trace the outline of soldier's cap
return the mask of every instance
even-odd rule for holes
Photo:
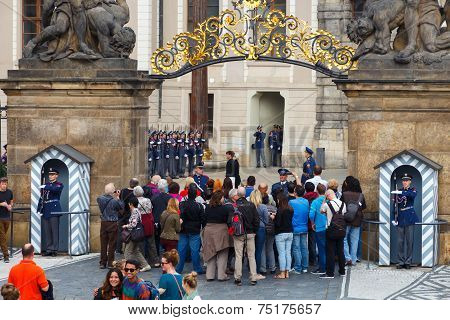
[[[49,174],[59,174],[59,171],[58,170],[53,168],[49,168],[48,173]]]
[[[272,126],[275,128],[277,128],[277,125],[275,124]]]
[[[407,173],[405,173],[402,177],[402,181],[408,181],[412,180],[412,176]]]
[[[174,132],[170,131],[168,133],[169,135],[173,135],[171,134]]]
[[[311,155],[314,154],[313,150],[308,147],[307,148],[306,146],[305,151]]]
[[[290,174],[293,174],[287,169],[282,168],[278,170],[279,175],[282,176],[286,176]]]
[[[201,162],[200,163],[195,165],[194,168],[195,170],[195,168],[204,169],[204,164],[205,163]]]
[[[263,126],[259,125],[257,126],[257,130],[262,129],[262,127]]]
[[[180,134],[182,135],[187,133],[185,131],[181,131]]]

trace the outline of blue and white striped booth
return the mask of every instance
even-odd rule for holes
[[[94,161],[89,157],[80,152],[69,145],[51,145],[25,161],[25,163],[31,162],[31,205],[30,232],[31,242],[35,249],[35,253],[41,253],[42,244],[41,241],[42,236],[41,231],[41,215],[37,213],[37,209],[40,197],[40,191],[39,186],[44,182],[43,177],[46,173],[49,167],[57,168],[60,172],[58,180],[64,184],[64,188],[61,197],[61,204],[63,212],[80,212],[85,210],[89,210],[90,200],[90,166]],[[72,255],[79,255],[89,253],[89,214],[74,214],[70,218],[65,214],[60,221],[60,251],[67,252]],[[69,220],[71,226],[69,229]]]
[[[438,211],[438,173],[442,166],[429,159],[413,149],[405,150],[376,166],[374,169],[380,169],[379,180],[380,184],[379,195],[379,220],[387,223],[379,227],[379,265],[389,265],[396,262],[396,255],[392,253],[397,251],[397,243],[392,243],[394,232],[396,235],[395,227],[392,223],[394,211],[394,203],[392,200],[391,193],[395,188],[395,178],[398,181],[397,186],[401,186],[401,175],[407,172],[413,176],[412,186],[416,188],[418,192],[415,202],[415,210],[420,222],[426,223],[430,223],[437,219]],[[423,226],[416,226],[413,258],[413,262],[421,265],[424,267],[433,267],[433,250],[435,250],[439,236],[433,232],[433,226],[429,225]]]

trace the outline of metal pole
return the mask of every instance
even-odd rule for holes
[[[371,270],[370,269],[370,238],[371,224],[372,223],[368,222],[368,227],[367,244],[367,269]]]
[[[89,212],[90,211],[86,210],[86,254],[89,254]]]
[[[68,216],[69,214],[69,246],[68,250],[70,258],[72,259],[72,254],[71,247],[72,243],[71,236],[72,236],[71,231],[72,227],[71,229],[71,215],[69,212]]]
[[[13,219],[14,212],[15,211],[11,210],[10,231],[10,256],[12,259],[14,254],[13,251],[13,233],[14,233],[13,229],[13,225],[14,217]]]

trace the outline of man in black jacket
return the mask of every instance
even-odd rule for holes
[[[256,267],[255,252],[255,236],[259,226],[259,216],[254,204],[247,201],[245,197],[245,187],[239,187],[237,191],[237,196],[238,198],[235,203],[237,210],[242,214],[244,227],[245,231],[245,235],[237,236],[233,235],[235,254],[235,267],[234,276],[236,285],[241,286],[242,284],[241,279],[242,275],[243,253],[245,247],[250,269],[250,279],[251,285],[256,285],[258,278]],[[234,194],[229,194],[232,199],[236,190],[232,190]]]
[[[180,215],[181,229],[178,242],[179,262],[176,267],[176,271],[181,274],[183,270],[189,246],[191,253],[191,257],[193,265],[193,269],[199,274],[204,274],[204,272],[200,262],[200,248],[201,244],[200,233],[201,229],[206,223],[206,218],[204,206],[196,201],[198,187],[194,184],[190,184],[188,188],[188,200],[180,202]]]
[[[155,227],[155,243],[158,257],[160,254],[160,236],[161,230],[160,221],[160,217],[163,211],[167,209],[168,202],[172,197],[168,193],[168,185],[166,179],[161,179],[158,183],[158,189],[160,193],[153,196],[151,200],[153,207],[153,211],[152,211],[154,219]],[[151,252],[150,255],[154,255]]]

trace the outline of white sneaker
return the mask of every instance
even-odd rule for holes
[[[308,273],[308,270],[307,269],[303,269],[302,272],[304,274]]]
[[[146,272],[151,270],[151,266],[149,265],[147,265],[147,266],[139,270],[142,272]]]
[[[261,280],[266,279],[266,277],[260,274],[257,274],[254,278],[254,280],[258,281]]]

